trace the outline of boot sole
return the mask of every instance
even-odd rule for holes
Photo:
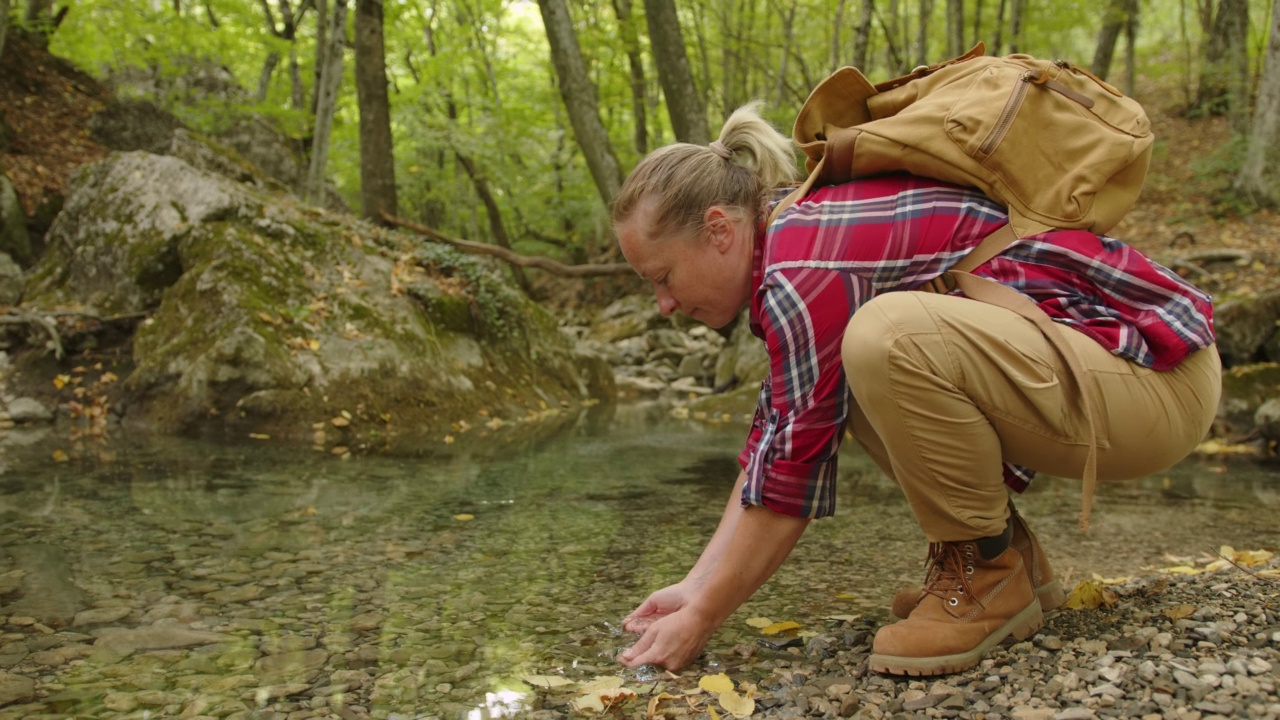
[[[1047,613],[1060,607],[1065,604],[1067,596],[1060,582],[1055,579],[1035,589],[1035,593],[1038,599],[1042,611]],[[890,611],[890,618],[894,623],[906,619]]]
[[[927,676],[956,673],[976,666],[987,652],[1011,635],[1018,641],[1025,640],[1043,625],[1044,619],[1040,603],[1034,602],[990,635],[972,650],[959,654],[921,658],[872,654],[868,660],[870,669],[879,673],[896,675]]]

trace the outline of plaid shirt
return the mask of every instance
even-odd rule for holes
[[[852,313],[877,294],[915,288],[957,264],[974,245],[1008,221],[1003,206],[972,190],[905,175],[892,175],[821,188],[784,212],[768,229],[756,250],[750,318],[752,331],[766,343],[771,363],[746,445],[739,458],[747,477],[742,499],[744,505],[762,505],[787,515],[816,518],[834,514],[837,457],[850,402],[841,359],[841,340]],[[973,272],[1029,294],[1050,317],[1088,335],[1117,355],[1158,371],[1175,367],[1187,354],[1214,343],[1210,297],[1124,243],[1084,231],[1055,231],[1025,238]],[[1005,464],[1005,482],[1018,491],[1024,489],[1033,472]]]

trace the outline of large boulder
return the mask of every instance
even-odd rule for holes
[[[144,316],[131,340],[131,352],[110,370],[124,381],[116,402],[126,421],[179,432],[226,431],[305,438],[345,446],[396,437],[441,436],[471,427],[481,431],[573,415],[567,410],[613,397],[592,356],[577,352],[546,311],[511,288],[488,265],[445,246],[426,243],[292,201],[289,196],[198,169],[175,157],[128,151],[82,169],[72,178],[66,205],[49,232],[47,253],[30,274],[23,305],[34,313],[74,307],[101,318]]]
[[[32,254],[26,216],[15,189],[6,176],[0,175],[0,252],[7,254],[18,263],[31,263]]]

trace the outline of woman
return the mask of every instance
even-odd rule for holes
[[[725,326],[749,305],[751,328],[767,345],[771,366],[740,462],[742,469],[715,533],[685,579],[651,594],[624,622],[624,629],[643,635],[618,658],[629,666],[652,664],[675,670],[695,659],[718,626],[778,569],[811,520],[833,514],[837,450],[846,426],[882,469],[899,483],[930,546],[925,586],[895,596],[893,613],[902,620],[880,628],[869,664],[878,672],[931,676],[970,668],[1005,637],[1028,637],[1065,598],[1037,542],[1008,499],[1008,488],[1021,491],[1036,471],[1077,478],[1092,453],[1100,479],[1132,478],[1159,471],[1182,459],[1205,436],[1216,411],[1221,382],[1208,296],[1120,242],[1081,231],[1056,231],[1023,239],[972,272],[1026,294],[1057,322],[1060,349],[1033,323],[1015,312],[962,295],[911,292],[953,266],[980,240],[1007,223],[1004,208],[976,191],[907,175],[877,177],[817,189],[767,223],[768,209],[794,177],[791,143],[760,118],[754,104],[736,111],[710,146],[673,144],[649,154],[629,176],[613,209],[621,250],[634,269],[651,283],[664,316],[679,311],[713,327]],[[1076,373],[1064,361],[1064,352],[1078,358]]]

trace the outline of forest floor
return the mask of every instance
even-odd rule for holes
[[[1149,174],[1139,203],[1111,234],[1165,262],[1221,249],[1246,252],[1246,261],[1175,263],[1177,269],[1217,298],[1256,294],[1280,285],[1280,211],[1244,212],[1228,189],[1233,167],[1223,158],[1231,137],[1226,118],[1188,119],[1180,112],[1190,94],[1178,77],[1140,78],[1137,96],[1150,115],[1157,138]],[[88,122],[111,94],[106,87],[65,60],[46,53],[20,32],[10,31],[0,62],[0,116],[13,132],[7,145],[0,143],[0,170],[10,179],[29,215],[65,192],[67,180],[77,167],[105,156],[106,151],[92,140]],[[550,305],[569,310],[590,311],[590,305],[615,298],[618,293],[644,290],[638,283],[618,282],[617,277],[598,282],[543,277],[537,286]]]

